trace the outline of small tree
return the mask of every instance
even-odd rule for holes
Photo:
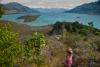
[[[45,42],[45,38],[43,34],[41,33],[36,32],[34,33],[33,33],[32,37],[26,41],[25,42],[26,47],[27,45],[27,50],[29,49],[29,52],[28,50],[27,52],[33,56],[33,59],[35,63],[37,66],[37,67],[41,66],[40,65],[43,61],[42,57],[43,59],[42,55],[41,50],[45,45],[46,43]],[[30,52],[32,53],[29,53]],[[32,54],[33,54],[34,55],[32,55]]]
[[[91,28],[92,27],[94,26],[93,22],[89,22],[88,24]]]
[[[73,27],[73,31],[78,33],[79,32],[80,24],[78,21],[76,21],[72,23]]]
[[[89,22],[88,24],[90,28],[90,32],[94,33],[93,32],[93,26],[94,26],[93,22]]]
[[[17,55],[18,55],[20,51],[20,47],[17,42],[17,34],[12,32],[11,31],[8,27],[4,26],[6,27],[0,28],[0,67],[13,67],[13,66],[16,61]]]
[[[4,12],[3,9],[3,7],[0,3],[0,18],[1,18]]]

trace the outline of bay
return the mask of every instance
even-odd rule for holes
[[[53,24],[57,22],[57,21],[61,21],[62,23],[62,21],[71,22],[78,21],[83,24],[87,25],[89,22],[93,22],[94,23],[94,27],[99,28],[100,30],[100,15],[94,15],[82,14],[68,13],[54,13],[51,12],[47,13],[42,13],[38,14],[40,15],[35,21],[29,22],[24,22],[24,20],[21,20],[17,19],[18,17],[28,15],[39,15],[37,14],[31,13],[17,14],[3,15],[4,16],[0,19],[4,20],[13,21],[17,23],[26,24],[32,26],[40,26]]]

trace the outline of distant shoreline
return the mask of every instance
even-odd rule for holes
[[[42,13],[46,13],[47,12],[43,12],[37,13],[32,12],[30,13],[15,13],[3,14],[4,15],[8,15],[21,14],[33,14],[31,13],[35,14],[39,14],[38,15]],[[61,12],[63,13],[76,14],[89,15],[95,15],[100,16],[100,14],[91,14],[85,13],[81,13],[69,12]],[[48,13],[49,13],[49,12],[48,11]],[[51,13],[51,12],[50,11],[50,13]],[[56,14],[56,13],[55,12],[55,14]]]

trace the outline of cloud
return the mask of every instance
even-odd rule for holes
[[[32,8],[36,7],[49,8],[73,8],[84,3],[90,3],[88,2],[98,1],[96,0],[2,0],[2,3],[15,2],[21,3],[22,4],[26,6],[32,7]]]

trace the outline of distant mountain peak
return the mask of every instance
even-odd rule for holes
[[[6,4],[18,4],[21,5],[19,3],[15,2],[11,2]]]
[[[35,13],[38,13],[38,11],[34,9],[32,9],[19,3],[15,2],[11,2],[7,4],[3,4],[4,10],[5,10],[5,14],[20,13],[33,13],[31,12]]]
[[[78,6],[75,8],[65,12],[75,13],[86,14],[100,14],[100,0],[98,0],[98,1],[90,3],[88,3]]]

